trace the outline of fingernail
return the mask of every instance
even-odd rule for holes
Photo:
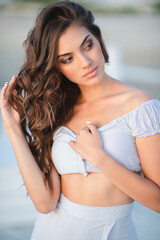
[[[7,82],[3,85],[5,86],[9,83]]]
[[[85,123],[89,124],[92,122],[88,121]]]

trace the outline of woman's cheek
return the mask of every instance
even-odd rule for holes
[[[97,56],[102,57],[103,56],[100,46],[99,46],[95,49],[95,53],[93,53]]]
[[[78,71],[77,73],[78,70],[74,68],[76,67],[68,67],[67,70],[66,68],[64,72],[63,70],[63,74],[70,80],[74,82],[76,82],[73,80],[77,78],[75,77],[78,76]]]

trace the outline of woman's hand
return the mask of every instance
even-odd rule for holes
[[[70,141],[69,144],[72,148],[74,150],[81,155],[82,158],[87,160],[93,164],[94,165],[96,165],[96,161],[98,160],[99,156],[102,152],[104,152],[103,146],[103,142],[101,137],[95,125],[91,123],[89,123],[83,128],[82,128],[76,138],[76,142],[74,141]]]
[[[2,89],[0,97],[0,105],[2,117],[6,131],[10,128],[12,128],[16,126],[20,125],[20,118],[18,113],[13,107],[12,108],[8,102],[8,98],[9,94],[17,79],[16,76],[13,76],[10,82],[11,83],[6,83]],[[16,94],[15,91],[14,94]]]

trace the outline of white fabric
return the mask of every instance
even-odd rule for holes
[[[141,104],[136,108],[120,117],[115,119],[109,123],[99,128],[98,129],[103,141],[104,149],[107,152],[117,161],[119,162],[129,169],[136,172],[141,171],[141,166],[135,142],[135,137],[146,137],[160,132],[160,101],[156,99],[152,99]],[[65,126],[61,126],[55,131],[53,139],[54,141],[52,149],[52,155],[54,164],[59,174],[76,173],[81,173],[85,176],[87,176],[89,172],[102,172],[93,165],[88,161],[84,159],[75,151],[69,146],[68,142],[71,140],[76,140],[76,134],[70,129]]]
[[[133,208],[133,203],[118,206],[108,207],[103,207],[89,206],[78,204],[73,202],[68,199],[61,193],[59,201],[56,208],[51,213],[47,214],[43,214],[39,213],[38,217],[35,223],[31,238],[31,240],[138,240],[134,224],[133,223],[131,215],[131,212]]]

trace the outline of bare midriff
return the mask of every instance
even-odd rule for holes
[[[82,174],[81,173],[77,173],[67,174],[61,175],[61,192],[63,193],[65,197],[74,202],[80,204],[91,206],[114,206],[127,204],[133,202],[133,199],[128,196],[111,183],[105,176],[103,173],[90,172],[86,177]]]

